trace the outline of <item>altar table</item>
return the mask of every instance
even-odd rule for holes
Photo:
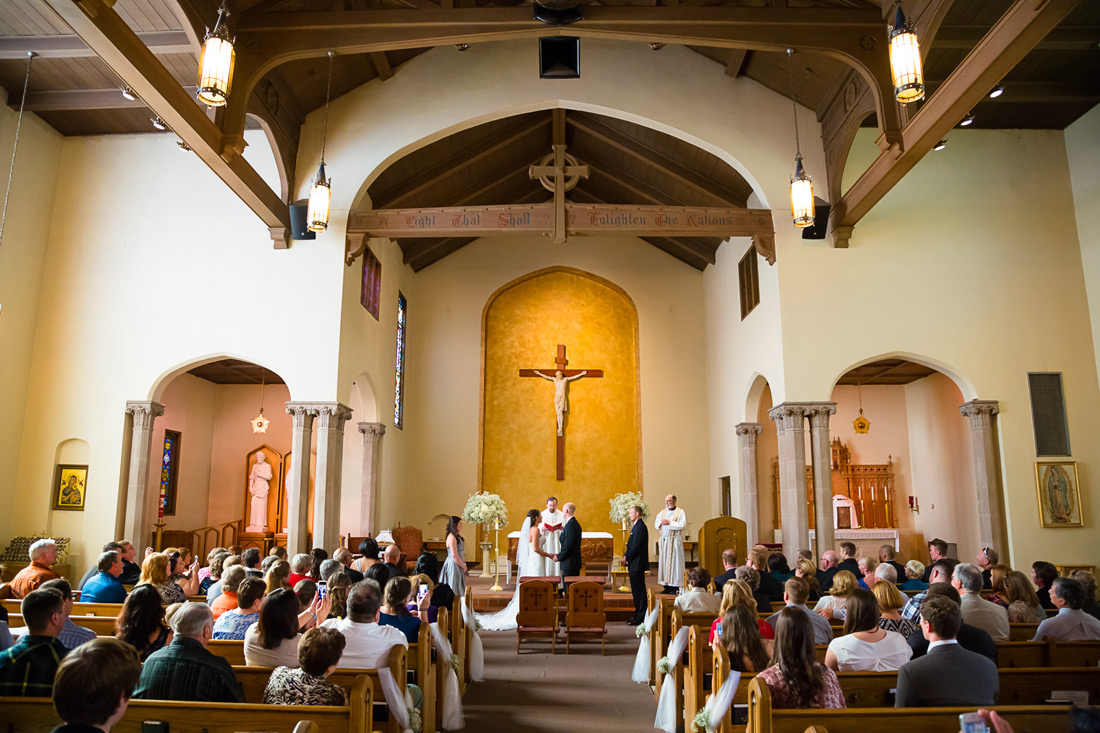
[[[582,532],[581,554],[583,562],[611,562],[613,558],[613,535],[606,532]],[[516,559],[520,534],[517,530],[508,534],[508,554],[509,564],[514,563]]]

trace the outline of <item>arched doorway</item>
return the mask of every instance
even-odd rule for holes
[[[779,481],[774,469],[778,454],[778,441],[776,424],[767,415],[774,404],[770,385],[766,377],[757,373],[748,392],[745,409],[746,421],[760,425],[760,431],[755,438],[755,487],[745,487],[756,492],[753,497],[743,497],[742,506],[754,505],[756,516],[755,542],[769,543],[776,542],[776,533],[780,527],[776,487]]]

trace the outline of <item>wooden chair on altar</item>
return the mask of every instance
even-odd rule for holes
[[[559,630],[556,587],[551,582],[543,580],[522,580],[519,589],[519,608],[517,616],[517,654],[519,650],[521,641],[526,637],[550,636],[552,644],[552,653],[556,651],[556,641]]]
[[[421,530],[412,526],[399,526],[391,531],[395,543],[401,551],[406,571],[409,565],[415,566],[423,546],[423,534]]]
[[[589,581],[582,581],[569,585],[566,612],[566,654],[570,652],[570,643],[573,636],[586,637],[599,636],[601,643],[601,656],[604,652],[607,631],[606,626],[606,614],[604,608],[604,589],[602,584]]]

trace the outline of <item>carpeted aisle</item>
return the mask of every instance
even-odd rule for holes
[[[601,656],[598,642],[574,643],[569,656],[565,654],[563,640],[559,641],[557,654],[551,655],[549,641],[526,641],[517,657],[515,632],[480,632],[485,650],[485,681],[471,684],[464,697],[466,731],[477,733],[532,731],[583,733],[611,733],[615,731],[648,731],[653,729],[656,701],[649,687],[631,682],[630,675],[638,644],[633,628],[621,623],[610,623],[605,656]]]

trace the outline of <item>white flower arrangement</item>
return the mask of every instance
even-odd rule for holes
[[[409,720],[409,728],[416,733],[421,733],[422,729],[422,719],[419,710],[415,707],[408,707],[407,709]]]
[[[451,657],[450,662],[452,668],[455,672],[459,672],[462,668],[462,660],[460,656],[456,654],[452,653]]]
[[[641,638],[643,636],[647,633],[644,625],[640,624],[635,627],[635,633],[637,638]]]
[[[667,675],[671,669],[671,665],[669,657],[665,656],[660,659],[657,664],[657,671],[663,675]]]
[[[617,494],[610,499],[609,503],[611,508],[609,518],[615,523],[620,524],[628,518],[628,512],[631,507],[638,506],[642,509],[642,520],[649,518],[649,508],[644,498],[640,492],[625,492]]]
[[[709,729],[710,719],[709,710],[706,708],[702,708],[696,715],[692,723],[691,728],[694,733],[704,733]]]
[[[499,521],[501,525],[506,524],[508,516],[507,508],[503,500],[499,495],[487,492],[479,492],[470,496],[463,512],[462,518],[466,523],[483,524],[490,524]]]

